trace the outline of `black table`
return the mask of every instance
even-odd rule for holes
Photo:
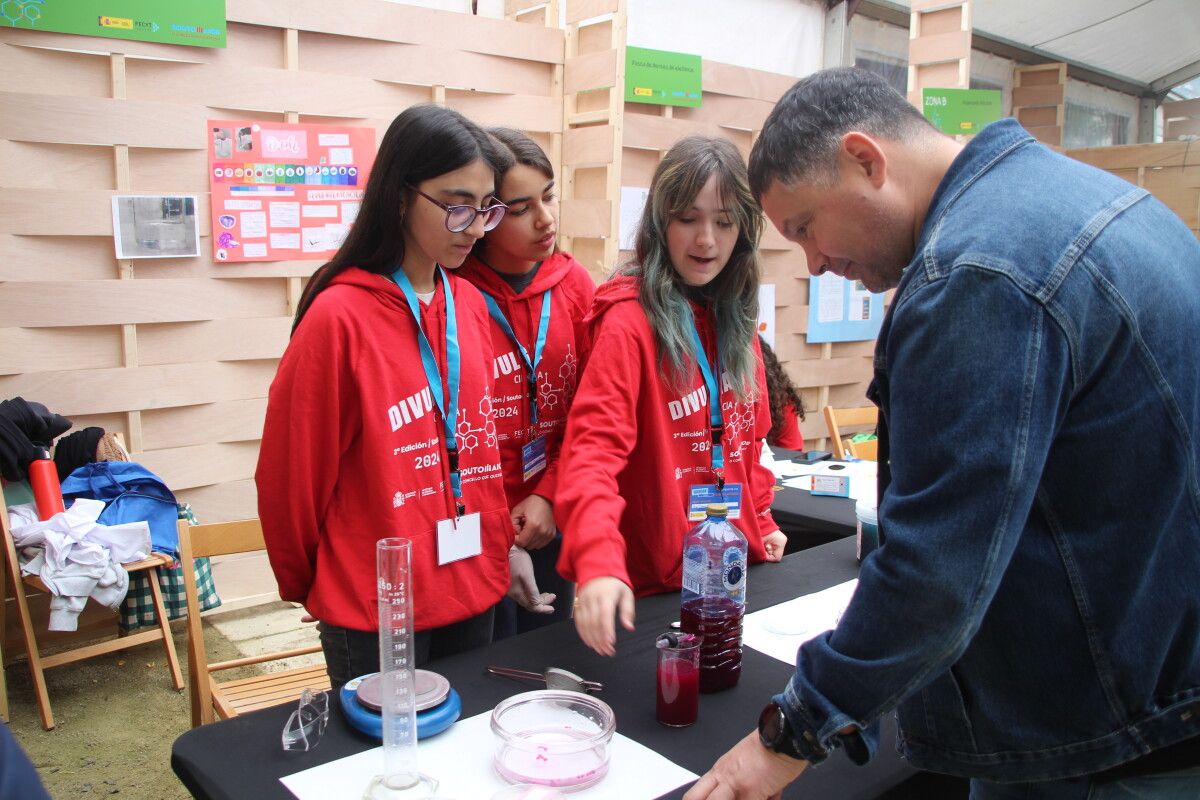
[[[570,622],[564,622],[433,663],[429,667],[446,676],[462,696],[464,718],[487,711],[508,696],[530,689],[528,685],[486,674],[483,667],[492,664],[539,670],[548,665],[560,666],[606,685],[600,697],[615,709],[618,731],[696,773],[703,774],[717,758],[753,728],[759,711],[772,695],[782,689],[793,671],[788,665],[746,647],[741,682],[731,690],[701,697],[700,721],[690,728],[672,729],[659,725],[654,718],[656,636],[678,617],[678,597],[670,593],[637,601],[637,631],[620,633],[616,657],[604,659],[583,646]],[[292,798],[278,778],[374,747],[379,744],[351,729],[337,710],[331,711],[329,726],[319,746],[310,753],[287,754],[280,747],[280,731],[292,708],[284,705],[194,729],[177,738],[172,751],[172,768],[194,797],[218,800],[229,798]],[[911,779],[919,774],[895,753],[895,720],[886,718],[880,751],[870,765],[858,768],[840,751],[798,780],[784,797],[856,798],[949,797],[954,793],[929,793],[927,784],[918,790]],[[854,540],[844,539],[786,557],[782,564],[755,566],[749,571],[748,613],[855,577]],[[681,798],[684,787],[664,797]]]

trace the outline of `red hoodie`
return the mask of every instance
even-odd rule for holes
[[[535,356],[535,348],[544,292],[551,290],[551,317],[537,377],[538,433],[547,437],[547,467],[524,481],[521,447],[529,441],[530,411],[526,387],[526,365],[515,345],[498,322],[491,321],[491,338],[495,349],[496,421],[508,505],[511,509],[534,492],[553,503],[558,475],[558,457],[566,424],[567,412],[574,397],[586,338],[585,317],[591,307],[595,286],[589,274],[569,253],[560,252],[543,261],[532,282],[519,295],[499,274],[471,255],[456,274],[494,298],[532,360]]]
[[[714,482],[709,443],[709,410],[704,379],[694,366],[686,392],[675,391],[661,375],[654,335],[637,297],[637,278],[618,277],[598,287],[590,319],[590,356],[572,408],[559,470],[573,479],[561,481],[556,499],[565,537],[559,572],[581,585],[598,576],[614,576],[631,585],[638,597],[681,588],[682,539],[693,524],[686,515],[690,486]],[[726,385],[722,390],[726,482],[743,484],[742,517],[731,521],[747,536],[751,562],[766,560],[762,537],[778,529],[769,512],[775,477],[758,463],[759,443],[771,426],[763,367],[758,356],[754,397],[741,403]],[[694,309],[700,336],[710,357],[715,343],[711,314]],[[752,344],[758,354],[757,336]]]
[[[450,274],[449,284],[455,298],[462,361],[457,437],[466,510],[481,513],[482,555],[438,566],[436,522],[453,515],[442,421],[433,402],[419,352],[416,328],[402,291],[388,278],[352,267],[337,277],[316,297],[285,352],[271,387],[257,472],[258,506],[270,560],[283,600],[301,602],[319,620],[364,632],[377,628],[375,541],[392,535],[413,541],[412,592],[416,630],[435,628],[475,616],[497,602],[508,587],[507,551],[514,538],[504,495],[492,407],[492,348],[488,315],[482,297],[470,284]],[[421,305],[421,324],[430,341],[442,375],[446,376],[445,291],[439,280],[432,302]]]

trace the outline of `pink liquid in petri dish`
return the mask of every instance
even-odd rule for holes
[[[494,763],[497,772],[506,780],[513,783],[526,783],[544,786],[582,788],[592,785],[604,777],[608,769],[607,742],[581,750],[577,749],[579,741],[591,739],[595,734],[566,727],[551,726],[522,732],[520,742],[504,746],[495,756]]]
[[[664,660],[658,665],[656,709],[656,718],[661,724],[680,727],[690,725],[696,721],[698,712],[698,695],[699,671],[692,662],[682,659]]]

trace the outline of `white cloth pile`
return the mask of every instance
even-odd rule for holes
[[[51,591],[49,631],[76,631],[79,616],[89,596],[106,606],[115,610],[119,608],[128,590],[128,575],[122,564],[149,558],[151,551],[149,524],[143,521],[110,526],[96,522],[106,503],[79,497],[67,511],[56,514],[47,521],[39,521],[33,504],[10,506],[10,523],[23,574],[39,576]]]

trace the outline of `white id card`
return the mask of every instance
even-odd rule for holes
[[[689,486],[688,517],[689,521],[697,521],[705,519],[707,506],[714,503],[724,503],[728,509],[727,519],[739,519],[742,501],[742,485],[737,483],[726,483],[722,489],[718,489],[715,484],[702,484]]]
[[[438,550],[438,562],[439,566],[479,555],[482,551],[481,544],[480,514],[476,512],[461,517],[441,520],[437,524]]]

